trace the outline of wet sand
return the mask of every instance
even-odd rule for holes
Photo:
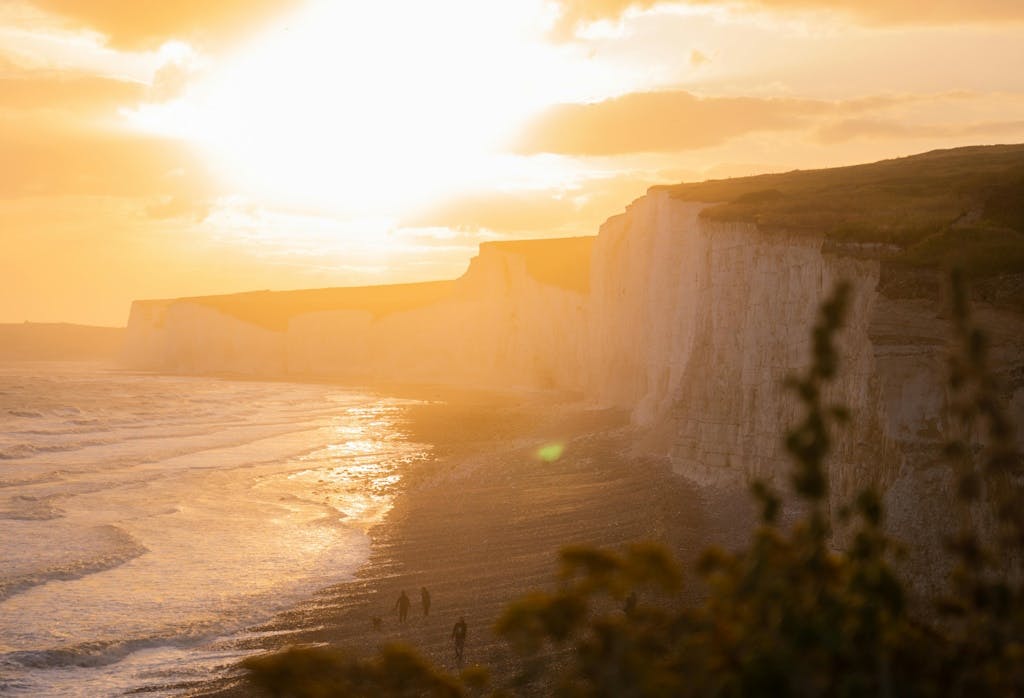
[[[532,590],[552,586],[560,547],[570,544],[617,546],[640,540],[660,541],[676,551],[686,563],[710,541],[735,542],[751,512],[743,493],[702,491],[670,472],[666,461],[628,456],[637,436],[621,412],[585,410],[571,404],[539,404],[533,399],[460,396],[457,402],[416,406],[410,412],[407,428],[413,439],[435,444],[435,458],[406,476],[387,520],[371,530],[372,554],[353,580],[324,590],[311,600],[256,629],[261,635],[252,648],[271,650],[306,643],[326,643],[369,654],[382,644],[398,641],[412,646],[438,666],[455,671],[455,660],[450,638],[453,624],[463,615],[469,627],[464,661],[492,666],[499,676],[513,670],[504,642],[491,631],[506,603]],[[184,688],[189,695],[243,696],[255,694],[243,677],[212,685]],[[545,462],[535,455],[539,446],[556,442],[565,444],[564,454],[554,462]],[[394,603],[404,589],[412,602],[408,622],[400,624]],[[423,616],[419,589],[425,585],[433,596],[429,615]],[[381,629],[374,629],[372,617],[381,617]]]

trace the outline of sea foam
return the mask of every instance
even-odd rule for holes
[[[402,473],[428,454],[425,446],[407,441],[400,428],[404,402],[358,394],[330,386],[168,377],[104,371],[91,366],[0,365],[0,560],[0,693],[32,695],[108,695],[143,689],[150,695],[164,694],[160,686],[179,685],[228,670],[243,653],[230,638],[327,585],[347,579],[369,555],[366,530],[385,514]]]

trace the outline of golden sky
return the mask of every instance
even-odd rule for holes
[[[481,240],[589,234],[652,184],[861,162],[958,145],[1024,141],[1024,1],[1008,0],[318,0],[3,0],[0,4],[0,322],[57,321],[121,325],[134,298],[423,280],[458,276]]]

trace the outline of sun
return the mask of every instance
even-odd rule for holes
[[[173,102],[145,106],[128,114],[137,127],[181,136],[201,146],[222,178],[254,196],[366,215],[412,208],[495,175],[502,165],[501,148],[529,115],[557,99],[571,78],[571,70],[560,69],[559,49],[543,39],[552,18],[543,0],[470,0],[342,2],[318,1],[220,62],[208,75]]]

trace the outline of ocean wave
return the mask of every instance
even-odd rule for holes
[[[172,633],[144,637],[97,640],[87,641],[62,647],[32,650],[17,650],[0,655],[0,665],[15,666],[32,669],[46,669],[70,667],[101,667],[117,663],[133,653],[148,649],[172,647],[179,648],[191,647],[215,636],[215,629],[207,623],[198,625],[175,627]]]
[[[0,508],[0,519],[31,521],[39,521],[56,519],[63,515],[63,511],[52,503],[56,496],[40,498],[28,495],[15,495],[8,500],[8,505],[6,509]]]
[[[115,549],[88,559],[66,560],[55,566],[0,578],[0,602],[34,587],[53,581],[69,581],[118,567],[148,552],[147,548],[123,530],[112,525],[101,526],[97,531],[107,536],[108,540],[114,543]]]
[[[9,409],[7,413],[15,417],[30,418],[42,418],[46,415],[40,412],[35,410],[13,409]]]
[[[14,460],[30,458],[39,454],[56,453],[75,450],[93,446],[106,445],[109,441],[93,440],[85,440],[51,444],[16,443],[8,446],[0,447],[0,460]]]
[[[38,448],[32,444],[22,443],[12,445],[0,448],[0,460],[11,460],[27,458],[31,457],[37,453]]]
[[[0,489],[7,489],[54,482],[61,480],[67,473],[67,471],[56,470],[28,477],[12,478],[0,478]]]

